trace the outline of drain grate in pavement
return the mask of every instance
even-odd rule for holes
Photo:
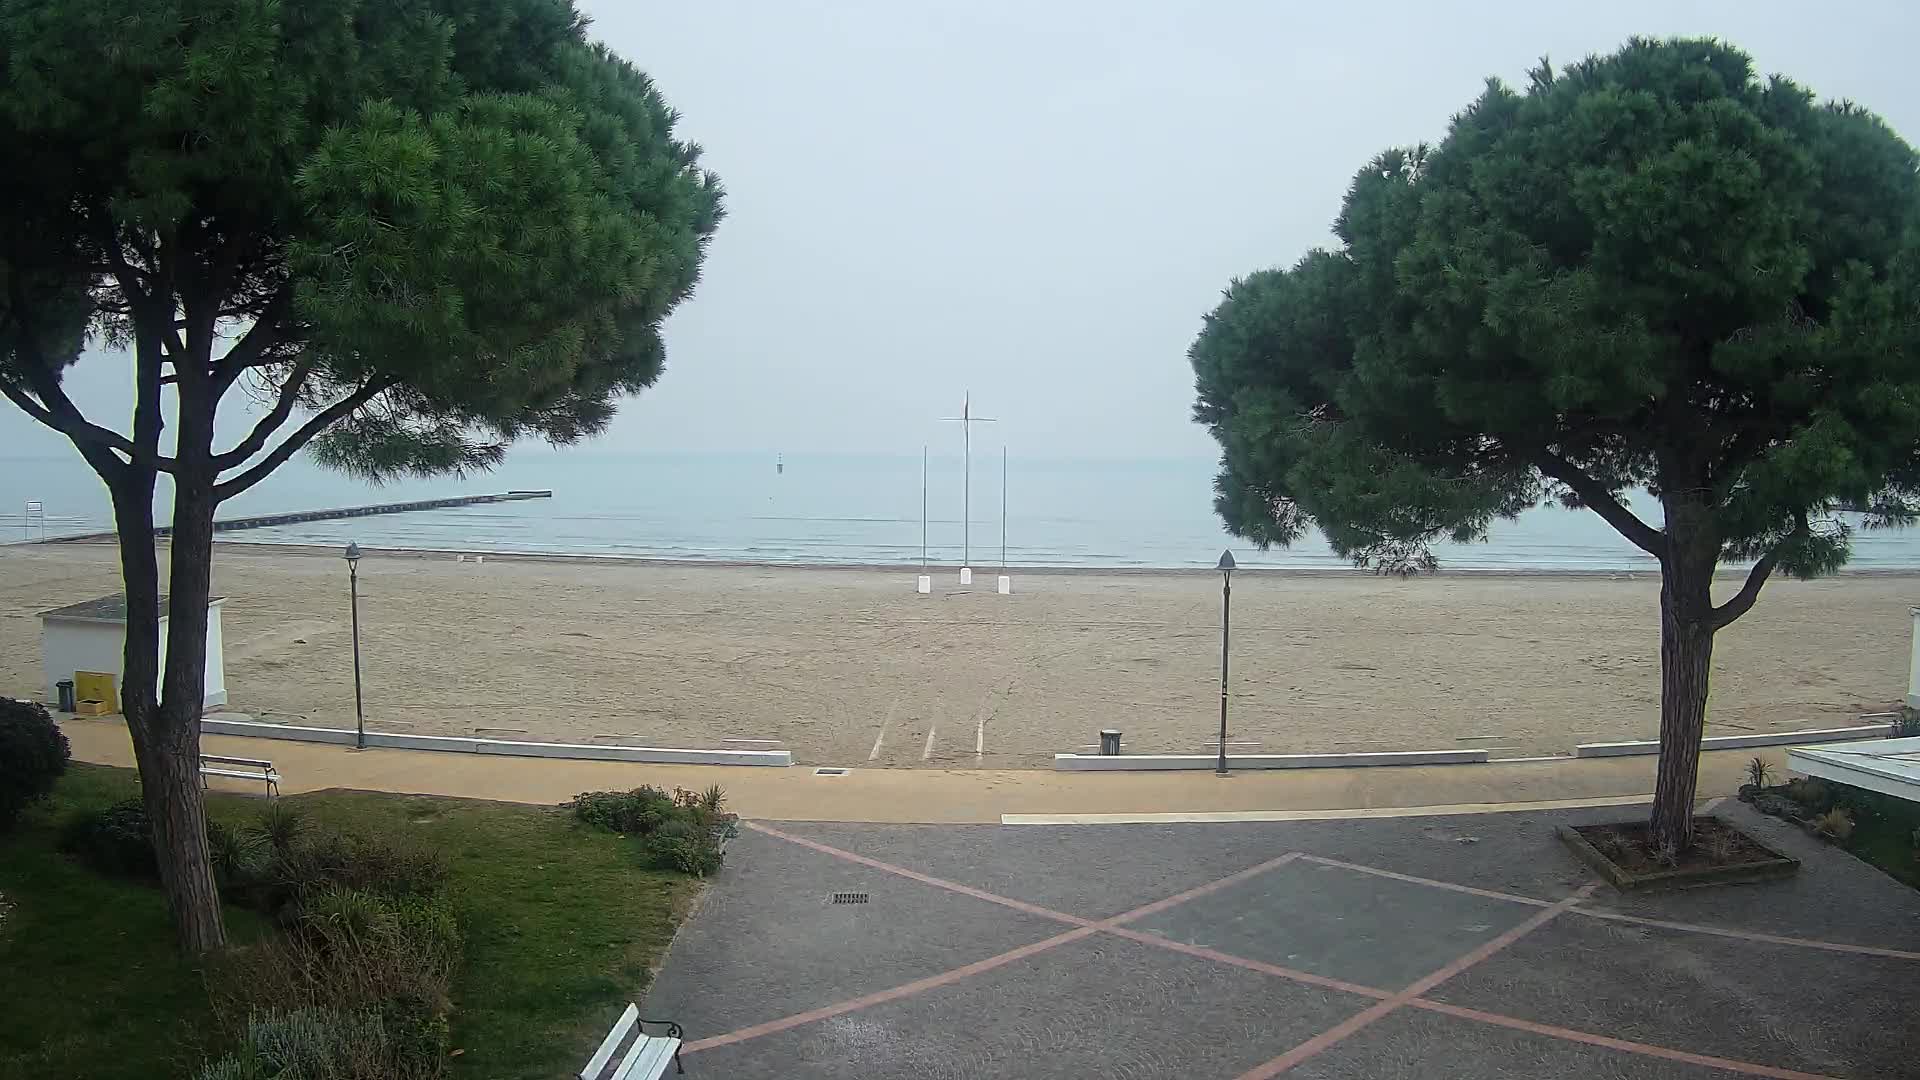
[[[865,892],[837,892],[832,894],[831,903],[838,905],[843,904],[867,904],[869,900],[869,894]]]
[[[814,770],[814,775],[819,776],[843,776],[848,774],[849,770],[841,767],[819,767]]]

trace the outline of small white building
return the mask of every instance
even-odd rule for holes
[[[57,682],[73,679],[78,671],[113,673],[120,684],[127,618],[125,594],[112,595],[41,613],[41,639],[47,704],[58,703]],[[222,614],[223,596],[209,599],[204,690],[204,704],[208,709],[225,705],[228,696],[224,682]],[[164,674],[168,631],[167,597],[160,597],[159,636],[159,669]]]

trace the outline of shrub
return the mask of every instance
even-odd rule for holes
[[[311,1008],[291,1010],[264,1010],[249,1018],[242,1047],[236,1052],[206,1066],[197,1075],[199,1080],[271,1080],[275,1078],[309,1078],[331,1080],[416,1080],[444,1075],[444,1063],[437,1060],[424,1066],[410,1061],[404,1039],[379,1011],[364,1009]]]
[[[1771,778],[1772,768],[1764,759],[1756,756],[1748,764],[1746,768],[1749,781],[1752,785],[1762,788],[1766,787],[1769,779]]]
[[[276,853],[284,853],[291,850],[306,828],[306,819],[303,812],[285,802],[276,800],[269,803],[260,816],[259,830]]]
[[[1890,726],[1890,737],[1897,738],[1920,736],[1920,711],[1908,706],[1902,705]]]
[[[1815,817],[1812,822],[1815,833],[1835,842],[1844,842],[1853,833],[1854,823],[1850,815],[1843,809],[1835,808]]]
[[[251,829],[234,829],[216,821],[209,821],[207,827],[210,860],[217,884],[223,892],[230,892],[254,885],[268,876],[274,867],[275,855],[266,835]]]
[[[735,816],[721,812],[725,802],[724,791],[716,785],[700,792],[677,787],[671,796],[656,787],[644,786],[625,792],[583,792],[568,804],[578,821],[640,838],[642,864],[658,869],[669,869],[703,877],[720,869],[724,840],[736,834]]]
[[[329,831],[305,832],[277,855],[260,906],[270,912],[278,912],[313,891],[336,886],[364,891],[390,898],[425,898],[439,892],[449,872],[444,859],[433,851]]]
[[[1716,864],[1726,864],[1732,862],[1737,848],[1735,835],[1726,829],[1717,829],[1705,838],[1702,848],[1707,857]]]
[[[444,899],[396,898],[332,885],[308,892],[284,914],[285,934],[223,956],[210,973],[208,987],[218,1012],[225,1016],[248,1016],[265,1009],[347,1008],[373,1010],[388,1022],[388,1033],[408,1036],[400,1041],[410,1046],[431,1035],[435,1048],[421,1056],[427,1059],[443,1058],[449,986],[461,953],[461,936],[450,901]]]
[[[40,703],[0,697],[0,832],[7,831],[29,805],[45,799],[67,767],[70,751],[67,739]]]
[[[651,833],[672,816],[677,808],[674,799],[658,788],[645,785],[625,792],[607,791],[583,792],[568,804],[577,820],[619,833],[644,836]]]
[[[104,807],[83,809],[76,812],[63,824],[58,841],[59,850],[76,857],[98,872],[154,879],[158,877],[158,867],[153,847],[151,826],[141,799],[132,798]]]
[[[1831,795],[1827,784],[1818,778],[1810,777],[1802,777],[1791,781],[1787,786],[1787,793],[1790,798],[1812,810],[1821,811],[1830,805]]]

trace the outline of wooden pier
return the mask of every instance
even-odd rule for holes
[[[213,527],[216,533],[301,523],[399,513],[443,509],[553,497],[550,489],[537,490],[516,490],[499,493],[339,508],[331,508],[215,520]],[[115,533],[107,532],[56,538],[63,541],[77,541],[113,537]],[[155,536],[163,538],[171,534],[171,527],[157,527]]]

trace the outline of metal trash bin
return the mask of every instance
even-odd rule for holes
[[[56,683],[58,695],[58,711],[70,713],[74,712],[76,708],[75,684],[73,680],[61,680]]]
[[[1103,729],[1100,733],[1100,756],[1118,756],[1121,752],[1121,731],[1116,729]]]

